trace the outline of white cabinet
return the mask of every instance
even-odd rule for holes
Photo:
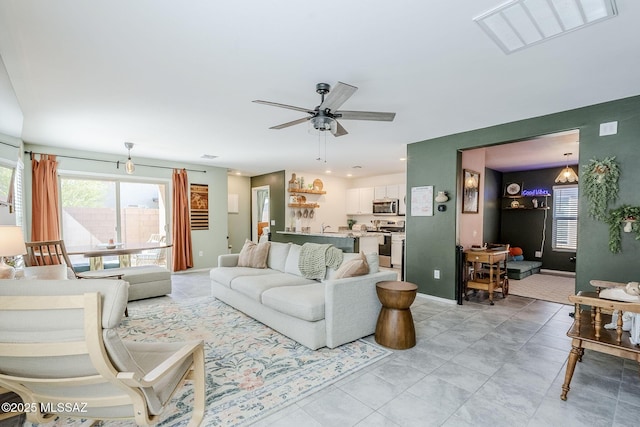
[[[379,253],[379,249],[378,236],[360,236],[359,239],[359,250],[366,254],[375,253],[376,255]]]
[[[358,188],[348,189],[346,192],[346,210],[348,215],[363,214],[372,214],[373,207],[372,206],[372,202],[374,198],[374,187],[367,187],[365,188]]]
[[[402,263],[402,246],[405,236],[401,235],[392,234],[391,244],[391,261],[393,268],[397,268],[401,267]]]
[[[375,199],[379,200],[387,198],[392,199],[399,199],[399,185],[389,185],[387,186],[379,186],[375,187],[374,194]]]

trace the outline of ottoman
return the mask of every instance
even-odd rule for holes
[[[108,269],[104,270],[94,270],[81,273],[83,278],[104,278],[117,275],[122,275],[122,280],[129,282],[129,301],[161,296],[171,293],[172,288],[170,271],[162,267],[150,265],[140,266]]]

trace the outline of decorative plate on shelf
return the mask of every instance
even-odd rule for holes
[[[512,183],[508,183],[505,187],[505,195],[508,196],[520,196],[522,192],[522,184],[513,182]]]
[[[313,182],[313,190],[320,191],[323,189],[323,182],[319,179],[315,179]]]

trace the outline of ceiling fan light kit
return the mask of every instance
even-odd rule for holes
[[[342,111],[338,110],[358,89],[357,87],[340,82],[332,90],[330,85],[326,83],[318,83],[316,86],[316,91],[321,97],[321,103],[313,109],[308,109],[274,102],[259,100],[252,101],[261,104],[294,110],[307,113],[311,117],[306,117],[271,127],[270,129],[282,129],[309,121],[310,130],[321,132],[329,131],[335,137],[342,136],[348,134],[345,128],[336,119],[351,120],[393,121],[396,113],[382,112],[356,111]]]

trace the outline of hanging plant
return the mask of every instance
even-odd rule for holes
[[[589,202],[589,215],[598,220],[607,221],[607,215],[606,213],[609,202],[613,202],[617,199],[618,193],[618,189],[619,169],[614,157],[608,157],[603,160],[591,159],[588,164],[583,166],[583,171],[580,177],[583,184],[581,189]]]
[[[624,227],[631,232],[635,233],[635,239],[640,241],[640,222],[637,221],[640,219],[640,207],[634,206],[624,205],[609,211],[606,221],[609,227],[609,248],[612,253],[619,253],[621,250],[621,228]]]

